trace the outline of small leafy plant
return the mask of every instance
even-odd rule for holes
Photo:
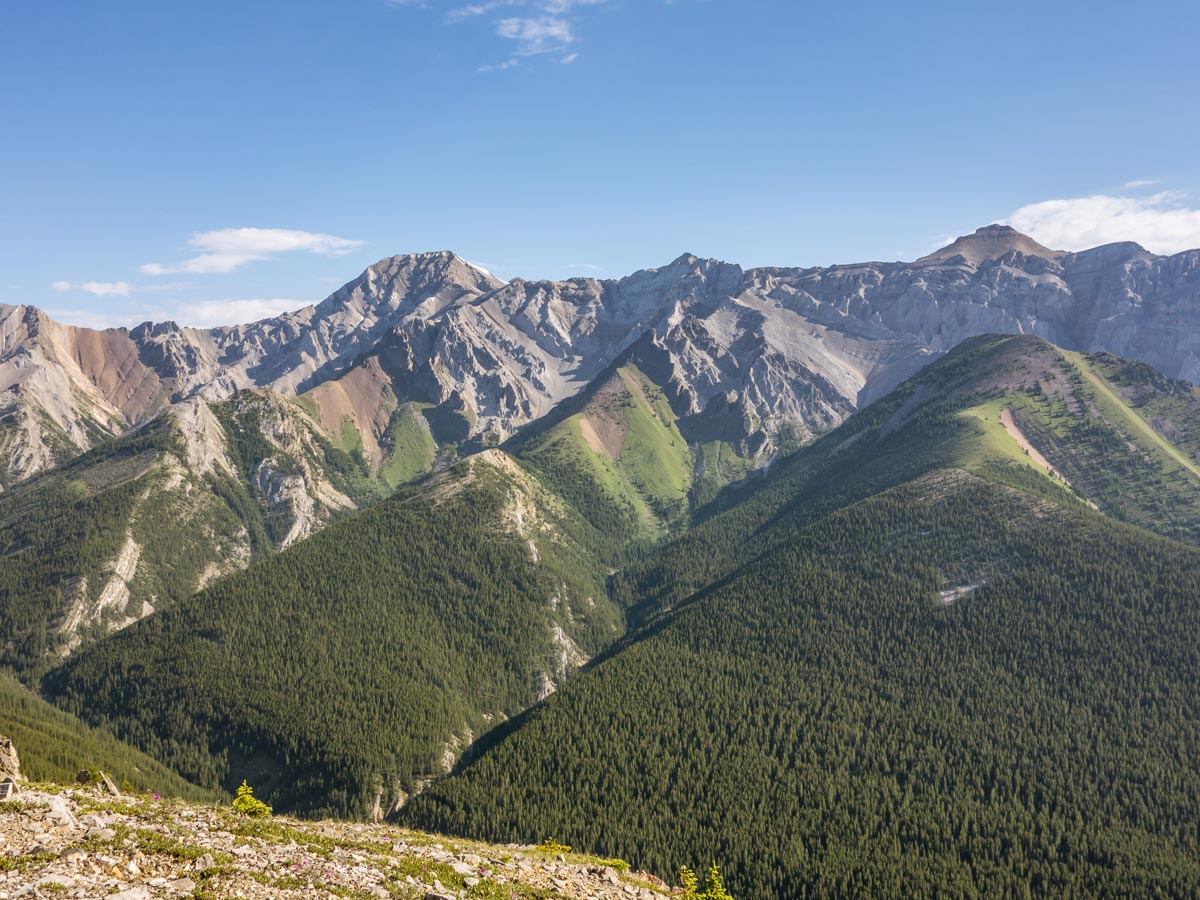
[[[698,879],[695,873],[686,867],[681,867],[679,875],[681,885],[683,889],[682,900],[732,900],[731,896],[724,887],[719,867],[714,861],[710,866],[705,878],[704,892],[698,892]]]
[[[253,790],[244,779],[243,784],[237,789],[235,798],[232,804],[234,810],[240,814],[252,818],[269,818],[272,814],[272,808],[253,796]]]

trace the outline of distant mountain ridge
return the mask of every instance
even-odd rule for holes
[[[1200,382],[1200,250],[1159,257],[1130,242],[1073,253],[1050,250],[1006,226],[992,224],[912,263],[868,263],[827,267],[750,269],[685,254],[666,266],[613,280],[503,281],[449,252],[384,258],[319,304],[247,325],[199,330],[169,322],[101,331],[61,325],[33,306],[0,306],[0,483],[10,485],[148,420],[171,403],[198,396],[218,400],[246,387],[307,396],[329,431],[346,433],[378,469],[392,463],[396,417],[408,411],[411,429],[426,430],[436,447],[477,448],[506,439],[581,390],[632,347],[635,363],[666,391],[682,432],[693,442],[720,438],[750,458],[770,457],[786,436],[802,442],[832,427],[961,341],[983,333],[1034,333],[1068,349],[1111,352],[1151,364],[1169,376]],[[417,464],[401,459],[400,471]]]

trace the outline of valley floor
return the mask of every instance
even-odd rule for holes
[[[111,797],[93,789],[34,785],[0,805],[0,898],[60,897],[118,900],[152,900],[156,898],[263,898],[409,898],[420,900],[656,900],[670,893],[665,884],[650,876],[620,872],[605,861],[562,853],[563,848],[497,846],[437,837],[384,825],[302,821],[281,817],[249,820],[227,807],[202,806],[144,796]]]

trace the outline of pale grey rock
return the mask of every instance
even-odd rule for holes
[[[561,282],[501,281],[448,252],[384,258],[318,305],[247,325],[209,329],[186,328],[170,322],[99,332],[59,325],[33,307],[0,306],[0,406],[9,434],[0,480],[10,484],[87,448],[97,433],[119,434],[160,412],[162,404],[228,397],[242,388],[264,388],[286,396],[344,378],[371,359],[398,400],[433,404],[429,419],[438,442],[471,446],[508,437],[577,394],[614,363],[631,359],[663,387],[689,440],[730,439],[748,453],[768,457],[787,434],[800,441],[827,430],[966,338],[989,332],[1036,334],[1071,350],[1107,351],[1151,364],[1170,376],[1200,382],[1200,250],[1159,257],[1130,242],[1070,253],[1048,249],[1005,226],[988,226],[914,262],[875,262],[827,267],[752,269],[684,254],[669,265],[613,280],[582,278]],[[219,466],[224,453],[212,424],[195,407],[175,414],[189,423],[196,470]],[[286,507],[299,500],[299,486],[265,472],[266,483]],[[290,540],[318,525],[300,503]]]
[[[51,795],[47,798],[46,805],[47,809],[46,818],[59,825],[69,827],[76,825],[76,820],[70,804],[65,797],[58,795]]]
[[[21,780],[21,776],[19,755],[15,746],[9,738],[0,735],[0,776],[10,777],[15,781]]]
[[[112,779],[107,773],[100,771],[99,775],[103,786],[108,793],[118,798],[122,797],[121,792]]]

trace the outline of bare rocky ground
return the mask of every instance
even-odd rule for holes
[[[250,819],[227,807],[203,806],[145,796],[113,796],[101,788],[23,785],[19,793],[0,804],[0,898],[107,898],[111,900],[151,900],[155,898],[403,898],[414,900],[660,900],[672,890],[653,876],[624,872],[623,863],[576,856],[559,847],[497,846],[412,832],[389,826],[329,821],[312,822],[280,817]]]

